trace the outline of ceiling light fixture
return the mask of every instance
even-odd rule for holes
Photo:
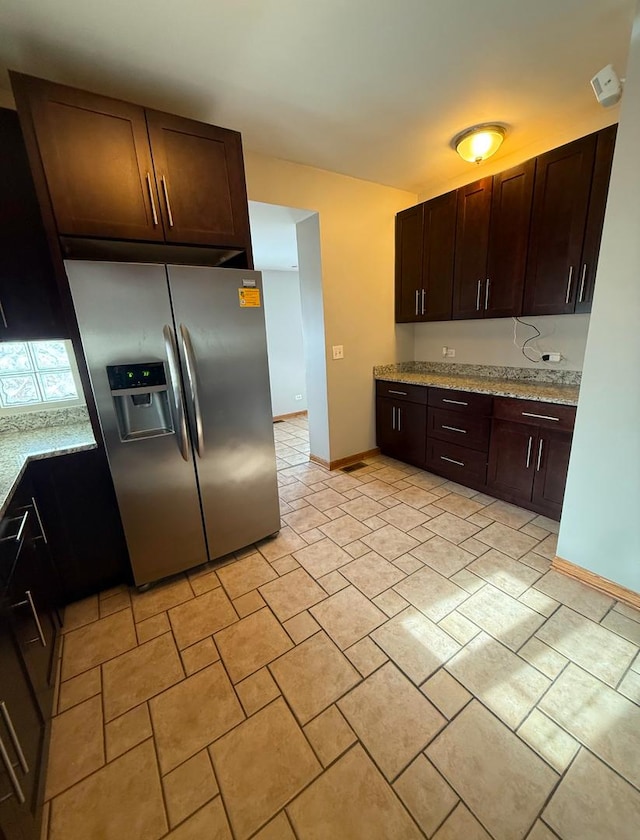
[[[502,143],[506,133],[504,127],[496,124],[482,124],[466,129],[454,137],[452,141],[452,146],[465,161],[480,163],[493,155],[498,149]]]

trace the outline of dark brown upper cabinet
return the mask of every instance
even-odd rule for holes
[[[537,162],[523,311],[528,315],[559,314],[574,312],[580,279],[579,275],[596,148],[596,135],[590,135],[537,157]]]
[[[146,109],[139,106],[16,73],[10,73],[20,116],[32,128],[57,233],[64,236],[235,248],[243,249],[250,255],[250,232],[241,140],[237,132]]]
[[[407,209],[396,215],[396,322],[416,322],[451,319],[451,311],[456,219],[456,192],[454,191]]]
[[[237,132],[158,112],[146,110],[146,116],[153,157],[155,179],[161,194],[161,206],[166,240],[175,243],[228,246],[244,246],[249,223],[241,139]]]
[[[28,340],[66,338],[69,334],[61,309],[55,274],[17,114],[12,110],[0,108],[0,340]]]
[[[395,286],[396,300],[396,321],[401,322],[420,321],[422,289],[422,269],[424,204],[420,204],[396,214]]]
[[[482,304],[484,317],[492,318],[515,316],[521,314],[534,183],[536,160],[532,159],[520,165],[494,176],[491,212],[487,273]]]
[[[617,125],[612,125],[598,132],[597,137],[595,160],[582,254],[575,307],[575,312],[583,313],[591,311],[597,266],[604,219],[617,130]]]
[[[164,239],[162,223],[158,214],[159,200],[155,182],[144,109],[121,101],[28,77],[13,76],[14,86],[26,94],[58,233],[63,235],[156,241]]]
[[[424,292],[421,302],[422,320],[428,321],[437,320],[447,320],[451,318],[456,226],[456,192],[452,191],[424,203],[423,234],[423,260],[422,279]]]
[[[454,319],[482,318],[484,314],[484,292],[487,275],[487,264],[492,193],[492,177],[486,177],[457,190],[457,215],[452,315]]]

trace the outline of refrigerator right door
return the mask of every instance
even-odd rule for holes
[[[260,272],[191,266],[168,266],[168,276],[195,456],[195,461],[210,559],[215,559],[277,532],[280,527],[274,441],[261,277]]]

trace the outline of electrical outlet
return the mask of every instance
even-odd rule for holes
[[[332,356],[334,360],[344,359],[344,350],[343,345],[332,345]]]
[[[444,346],[442,348],[442,356],[445,357],[447,356],[448,347]]]
[[[453,348],[449,348],[449,346],[446,350],[446,357],[451,358],[455,357],[455,349]]]
[[[303,399],[303,395],[302,394],[299,394],[295,395],[295,400],[298,401],[302,400]]]
[[[542,360],[546,362],[552,362],[557,363],[561,361],[562,357],[561,353],[554,351],[542,354]]]

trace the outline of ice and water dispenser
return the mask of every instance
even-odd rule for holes
[[[117,419],[120,437],[123,442],[138,440],[175,433],[170,406],[165,368],[163,362],[150,362],[106,366]]]

